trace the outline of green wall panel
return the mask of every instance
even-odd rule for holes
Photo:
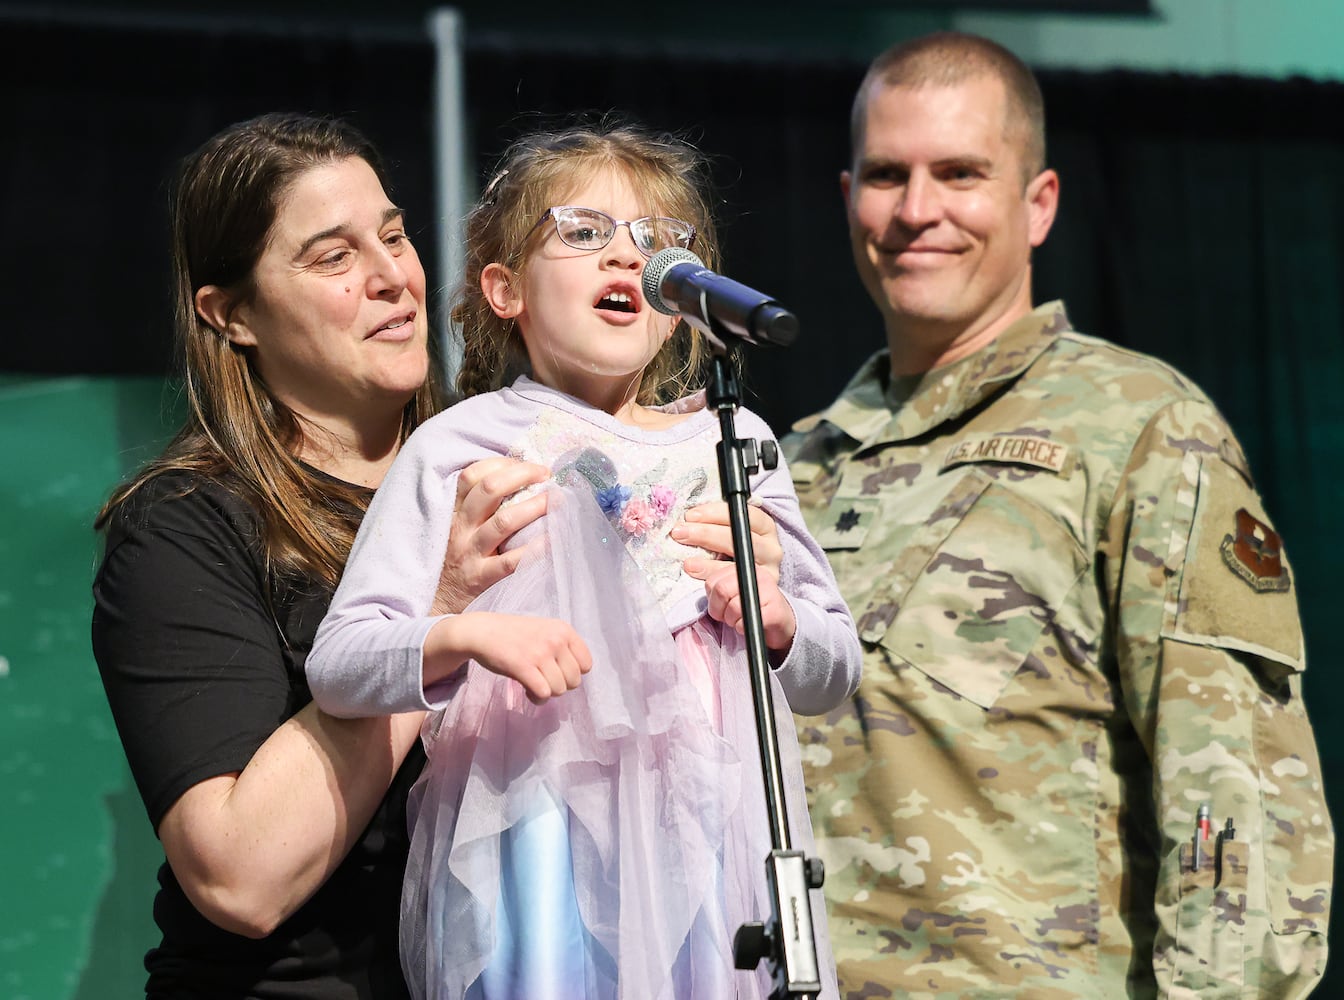
[[[150,910],[161,853],[128,772],[90,651],[91,582],[101,545],[90,524],[103,498],[124,473],[152,453],[164,438],[164,385],[161,379],[34,379],[0,378],[0,732],[0,856],[0,995],[13,1000],[86,1000],[143,995],[143,953],[157,941]]]

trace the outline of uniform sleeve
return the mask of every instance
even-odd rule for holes
[[[188,788],[208,778],[243,770],[261,744],[308,700],[300,676],[291,677],[244,518],[220,497],[198,490],[184,496],[166,495],[161,481],[148,484],[119,511],[109,531],[106,552],[93,585],[92,645],[110,706],[132,772],[155,829],[166,811]]]
[[[320,624],[305,668],[314,699],[323,710],[340,717],[370,716],[441,707],[423,687],[422,653],[425,636],[440,618],[429,614],[445,557],[456,496],[457,476],[462,467],[447,453],[436,460],[434,440],[426,433],[429,423],[414,434],[396,458],[365,515],[328,614]]]
[[[1324,802],[1321,765],[1302,699],[1304,652],[1291,568],[1251,481],[1238,446],[1218,413],[1205,402],[1189,401],[1167,407],[1150,421],[1130,459],[1107,527],[1105,585],[1115,613],[1117,664],[1129,716],[1151,760],[1159,852],[1155,899],[1154,971],[1160,995],[1212,997],[1254,995],[1290,998],[1307,994],[1323,972],[1333,856],[1333,828]],[[1194,849],[1200,804],[1208,804],[1212,833]]]
[[[863,653],[850,611],[841,596],[829,561],[806,527],[786,461],[781,454],[777,468],[763,475],[753,486],[753,495],[776,523],[784,552],[779,587],[796,614],[797,631],[789,653],[775,669],[792,711],[801,715],[821,715],[840,704],[858,689]],[[768,427],[757,419],[744,421],[739,436],[771,437]]]

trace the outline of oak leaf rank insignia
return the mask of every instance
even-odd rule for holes
[[[841,513],[837,519],[835,526],[837,532],[844,533],[853,529],[860,523],[860,516],[856,510],[850,508]]]

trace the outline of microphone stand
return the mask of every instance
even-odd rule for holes
[[[769,923],[749,922],[737,929],[733,944],[735,966],[742,971],[756,968],[763,957],[769,961],[774,985],[770,1000],[815,996],[822,990],[808,890],[820,888],[824,875],[821,861],[791,848],[768,663],[748,513],[749,474],[778,465],[776,442],[737,439],[733,415],[742,401],[738,382],[727,359],[727,335],[711,316],[707,325],[714,363],[706,402],[719,413],[722,440],[717,448],[722,494],[728,505],[738,579],[772,846],[765,863],[772,910]]]

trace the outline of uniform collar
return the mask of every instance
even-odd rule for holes
[[[791,426],[794,431],[806,433],[825,420],[855,439],[863,441],[887,425],[891,418],[891,408],[886,398],[885,385],[888,380],[889,362],[888,351],[882,350],[869,357],[831,405],[825,410],[800,419]]]
[[[957,417],[1016,379],[1070,326],[1062,301],[1053,301],[1040,306],[1005,329],[997,338],[970,356],[919,375],[891,378],[889,352],[884,349],[868,359],[830,408],[794,423],[796,431],[806,432],[824,420],[863,445],[910,439]]]

